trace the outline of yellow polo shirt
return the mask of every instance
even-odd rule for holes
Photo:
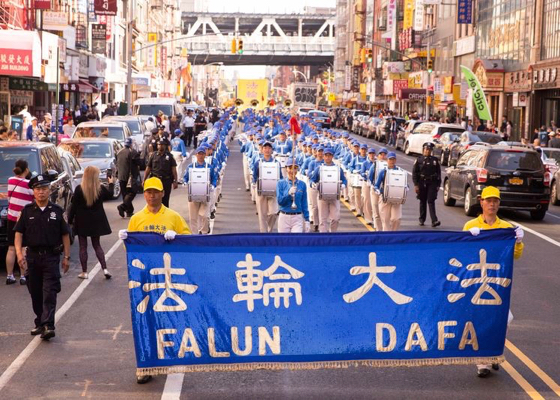
[[[158,213],[154,214],[150,212],[146,206],[139,212],[133,215],[129,221],[128,230],[130,232],[152,232],[162,234],[169,230],[173,230],[178,234],[187,235],[192,233],[186,221],[176,212],[162,205]]]
[[[495,229],[506,228],[513,228],[513,225],[496,217],[496,222],[492,225],[488,225],[484,220],[483,216],[479,215],[478,217],[467,222],[463,227],[463,231],[469,230],[470,228],[477,227],[483,230]],[[523,253],[524,245],[523,243],[516,243],[514,250],[514,258],[517,259],[521,257]]]

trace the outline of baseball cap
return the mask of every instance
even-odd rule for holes
[[[372,147],[368,149],[368,154],[371,153],[375,154],[376,152],[375,148]]]
[[[500,199],[500,193],[499,189],[493,186],[488,186],[483,189],[483,190],[481,194],[481,199],[493,198],[497,198]]]
[[[155,189],[159,191],[163,191],[163,186],[162,182],[159,178],[155,177],[152,177],[144,181],[144,191],[148,190],[149,189]]]
[[[299,166],[296,161],[293,157],[291,157],[286,160],[286,167],[290,167],[294,166],[299,168]]]
[[[268,141],[264,141],[263,146],[263,147],[266,146],[273,147],[272,143]]]
[[[392,152],[389,152],[387,155],[387,157],[388,159],[393,158],[397,159],[396,158],[396,153]]]
[[[199,153],[206,153],[206,147],[202,146],[199,146],[196,151],[197,155]]]
[[[132,138],[128,137],[127,139],[126,137],[124,144],[125,146],[130,147],[132,144]]]
[[[366,149],[367,151],[368,147],[366,144],[362,144],[360,147],[360,149]]]
[[[333,148],[328,147],[324,149],[324,154],[329,154],[333,155],[334,153],[332,149]]]
[[[382,153],[387,154],[388,152],[389,151],[385,148],[381,148],[378,153],[380,154]]]

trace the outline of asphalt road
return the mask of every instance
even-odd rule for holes
[[[137,385],[135,381],[135,361],[131,328],[125,253],[117,238],[117,231],[126,227],[128,221],[119,217],[116,211],[117,202],[113,201],[104,205],[114,233],[102,238],[102,244],[109,258],[107,263],[114,278],[106,281],[100,273],[85,281],[76,278],[80,271],[76,244],[72,250],[71,270],[62,280],[62,291],[59,295],[57,337],[46,343],[28,335],[33,323],[30,298],[26,288],[18,285],[7,286],[0,283],[0,399],[60,399],[64,398],[129,399],[180,398],[187,399],[277,399],[281,398],[330,399],[497,399],[560,398],[560,340],[557,335],[560,330],[560,278],[558,273],[560,250],[560,207],[553,206],[543,222],[533,222],[527,213],[507,213],[502,216],[526,227],[525,254],[515,264],[512,304],[511,308],[515,317],[509,327],[506,351],[507,364],[487,379],[477,379],[475,366],[459,366],[404,368],[352,368],[336,370],[301,371],[270,371],[195,373],[167,377],[159,376],[146,385]],[[258,226],[255,208],[245,190],[241,174],[241,157],[234,142],[228,163],[223,189],[223,198],[219,205],[212,233],[257,232]],[[439,219],[443,222],[439,230],[459,230],[468,219],[460,206],[444,207],[440,194],[437,202]],[[411,195],[404,207],[401,230],[433,229],[429,226],[419,227],[417,223],[418,203]],[[341,231],[365,231],[365,227],[346,207],[342,207]],[[187,216],[186,190],[181,188],[171,195],[171,207]],[[415,158],[398,153],[397,164],[410,171]],[[137,209],[143,207],[143,198],[139,195],[134,202]],[[97,262],[91,250],[90,255],[90,272]]]

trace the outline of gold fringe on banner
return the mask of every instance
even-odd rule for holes
[[[358,360],[336,361],[302,362],[289,362],[283,363],[279,362],[261,363],[212,364],[194,365],[179,365],[167,367],[137,368],[136,375],[140,377],[148,375],[157,375],[177,373],[202,372],[244,371],[259,370],[263,369],[268,370],[307,370],[330,369],[337,369],[353,367],[406,367],[429,366],[454,365],[499,364],[505,362],[505,357],[503,355],[494,357],[472,357],[421,359],[391,360]]]

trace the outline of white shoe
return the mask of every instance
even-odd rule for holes
[[[79,274],[78,277],[78,278],[83,279],[88,279],[88,274],[87,272],[83,272]]]
[[[109,269],[104,269],[103,272],[106,279],[111,279],[112,276],[108,270]]]

